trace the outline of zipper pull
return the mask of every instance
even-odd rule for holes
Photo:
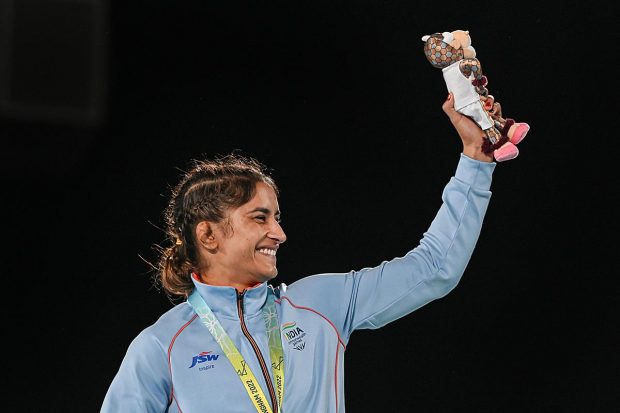
[[[242,319],[244,312],[243,298],[246,290],[241,291],[243,292],[236,291],[237,297],[237,306],[239,314],[239,315]]]

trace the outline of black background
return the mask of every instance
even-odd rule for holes
[[[289,284],[306,275],[363,268],[403,254],[416,245],[440,206],[441,191],[456,168],[461,143],[440,107],[447,94],[440,71],[431,67],[423,55],[421,35],[458,29],[469,29],[492,94],[502,103],[505,116],[531,124],[518,159],[496,165],[491,202],[477,248],[458,287],[448,295],[377,331],[356,331],[346,349],[345,386],[347,411],[620,411],[616,263],[611,253],[617,221],[607,217],[618,197],[618,179],[606,169],[614,167],[615,83],[611,64],[617,44],[607,31],[617,10],[592,3],[565,2],[557,6],[519,3],[512,6],[381,1],[215,2],[108,2],[102,41],[87,47],[104,49],[105,80],[94,80],[104,92],[102,118],[84,123],[77,117],[61,119],[37,114],[16,116],[7,111],[2,118],[6,262],[5,273],[7,368],[12,393],[4,402],[15,411],[97,411],[131,339],[173,305],[153,286],[148,263],[156,258],[152,246],[164,240],[159,228],[168,190],[191,159],[236,150],[268,164],[281,189],[280,204],[288,240],[278,255],[279,281]],[[46,89],[70,102],[84,101],[84,88],[58,89],[49,67],[75,57],[76,51],[48,49],[51,62],[36,61],[42,43],[24,41],[14,39],[12,56],[28,62],[32,81],[19,85],[33,96]],[[62,13],[39,16],[38,1],[28,0],[38,29],[36,39],[63,32]],[[65,84],[85,73],[76,71]]]

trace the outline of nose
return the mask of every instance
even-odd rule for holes
[[[268,237],[277,241],[279,244],[284,243],[287,239],[287,237],[282,227],[279,222],[275,221],[270,230],[268,234]]]

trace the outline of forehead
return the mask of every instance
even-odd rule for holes
[[[256,191],[252,199],[239,208],[246,211],[250,211],[256,208],[266,208],[270,210],[274,213],[279,212],[278,207],[278,202],[276,194],[273,188],[269,185],[263,182],[258,182],[256,185]]]

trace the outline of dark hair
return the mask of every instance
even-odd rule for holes
[[[279,192],[274,180],[269,174],[265,165],[253,158],[235,153],[225,155],[220,155],[212,159],[190,160],[191,168],[181,176],[180,181],[172,190],[169,202],[164,212],[165,230],[170,246],[159,248],[160,257],[157,267],[157,280],[169,295],[178,296],[187,296],[193,288],[191,273],[198,270],[198,260],[195,226],[202,221],[218,223],[224,219],[228,210],[245,204],[254,196],[257,182],[264,182],[271,186],[278,196]]]

